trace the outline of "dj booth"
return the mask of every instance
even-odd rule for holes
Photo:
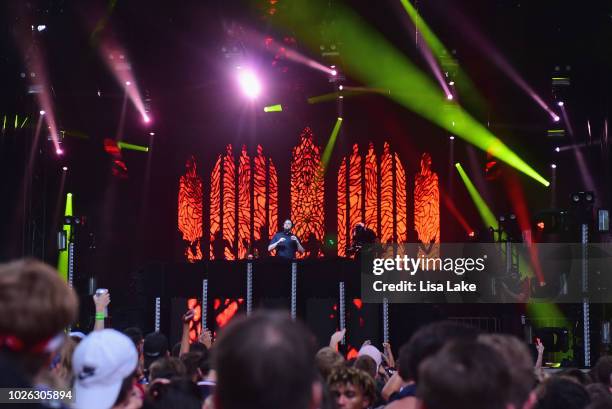
[[[291,262],[273,258],[233,261],[203,261],[198,263],[152,264],[137,272],[142,281],[140,294],[141,314],[145,330],[156,329],[168,335],[172,345],[180,339],[181,317],[189,305],[198,307],[198,322],[215,332],[236,314],[249,313],[261,308],[282,309],[305,322],[315,335],[321,346],[328,344],[330,335],[341,327],[347,327],[346,349],[357,348],[367,339],[380,347],[382,342],[389,342],[396,348],[406,342],[415,329],[426,323],[441,319],[461,320],[493,332],[516,332],[515,324],[520,321],[520,310],[514,305],[470,304],[368,304],[361,301],[360,264],[352,259],[338,258],[308,259]]]

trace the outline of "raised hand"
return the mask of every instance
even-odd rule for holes
[[[184,324],[189,324],[190,321],[192,321],[194,316],[195,312],[193,309],[189,309],[182,317],[182,320]]]
[[[344,337],[346,332],[346,328],[343,329],[338,331],[333,334],[330,339],[330,347],[334,348],[338,347],[337,346],[341,341]]]

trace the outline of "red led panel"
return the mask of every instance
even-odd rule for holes
[[[354,144],[352,153],[349,160],[349,228],[351,229],[358,223],[363,221],[362,208],[362,172],[361,165],[362,161],[357,144]]]
[[[393,184],[393,174],[392,157],[389,144],[385,142],[383,153],[381,157],[380,172],[381,185],[380,189],[380,209],[381,213],[380,240],[383,243],[388,243],[393,242],[394,212],[393,203],[394,199]]]
[[[269,221],[269,230],[270,240],[275,233],[278,226],[278,178],[276,169],[271,158],[269,160],[269,185],[268,189],[269,193],[269,215],[268,213]]]
[[[396,232],[397,236],[396,239],[397,243],[404,243],[408,241],[407,218],[407,206],[406,183],[406,175],[398,154],[394,154],[395,162],[396,192]]]
[[[202,180],[197,174],[197,165],[195,157],[191,156],[186,163],[186,173],[180,177],[179,182],[178,205],[178,229],[181,231],[183,239],[187,244],[185,251],[185,257],[190,262],[194,262],[203,258],[201,247],[201,240],[203,236],[203,230],[202,226],[203,222],[203,185]]]
[[[222,156],[219,154],[217,161],[216,161],[211,174],[210,212],[210,255],[211,259],[214,259],[213,247],[212,244],[215,239],[216,232],[219,232],[221,224],[221,215],[220,211],[221,207],[220,199],[221,183],[221,164]]]
[[[231,145],[227,145],[226,149],[226,153],[223,158],[223,201],[222,205],[223,227],[223,239],[230,243],[231,247],[235,244],[236,236],[236,170],[235,161]],[[236,259],[233,249],[226,247],[224,252],[226,260],[232,260]]]
[[[436,243],[440,243],[440,214],[439,203],[440,199],[438,177],[436,173],[431,170],[431,157],[428,153],[424,153],[421,158],[420,171],[415,177],[414,204],[414,218],[415,228],[419,240],[426,245],[432,242]]]
[[[261,229],[266,226],[267,217],[266,214],[266,159],[263,153],[263,149],[260,144],[257,147],[257,153],[253,161],[253,233],[255,242],[261,238]]]
[[[365,159],[365,169],[364,173],[365,183],[365,222],[367,227],[378,233],[378,176],[377,157],[372,143],[370,143]]]
[[[319,176],[323,173],[320,154],[320,147],[314,144],[312,131],[307,126],[300,136],[300,143],[292,150],[291,173],[291,218],[295,224],[294,232],[302,242],[306,241],[312,232],[318,241],[322,241],[324,233],[324,188],[323,179]]]
[[[347,220],[346,179],[346,158],[344,158],[341,163],[338,173],[338,215],[337,221],[338,225],[338,256],[346,256],[346,249],[348,245],[347,240],[346,224]]]
[[[238,258],[242,259],[246,257],[250,246],[251,238],[251,185],[251,169],[250,160],[245,146],[243,146],[239,159],[238,174]]]

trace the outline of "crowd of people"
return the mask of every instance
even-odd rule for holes
[[[318,349],[313,334],[298,320],[292,320],[286,312],[259,311],[247,316],[236,317],[214,337],[204,330],[196,342],[189,342],[189,323],[193,318],[193,310],[183,314],[183,333],[180,343],[171,348],[165,335],[155,332],[144,335],[140,328],[130,328],[120,331],[104,327],[105,312],[110,302],[109,292],[95,296],[96,324],[89,335],[66,331],[77,317],[78,303],[76,295],[53,268],[34,260],[27,259],[0,265],[0,388],[32,388],[39,391],[68,390],[73,393],[70,400],[46,399],[37,403],[15,403],[19,408],[128,409],[214,408],[221,409],[333,409],[401,408],[448,409],[612,409],[612,357],[604,356],[587,372],[577,369],[565,369],[552,375],[542,369],[543,345],[537,344],[538,356],[535,360],[524,342],[510,335],[481,333],[477,329],[455,322],[435,322],[420,328],[398,352],[396,360],[389,344],[377,346],[366,341],[355,358],[348,359],[340,352],[345,329],[332,334],[328,346]]]

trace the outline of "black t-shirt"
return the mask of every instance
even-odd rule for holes
[[[294,259],[297,249],[297,242],[290,238],[294,235],[283,231],[275,234],[271,240],[270,244],[276,243],[280,238],[285,238],[285,241],[279,243],[276,247],[276,256],[287,259]]]

